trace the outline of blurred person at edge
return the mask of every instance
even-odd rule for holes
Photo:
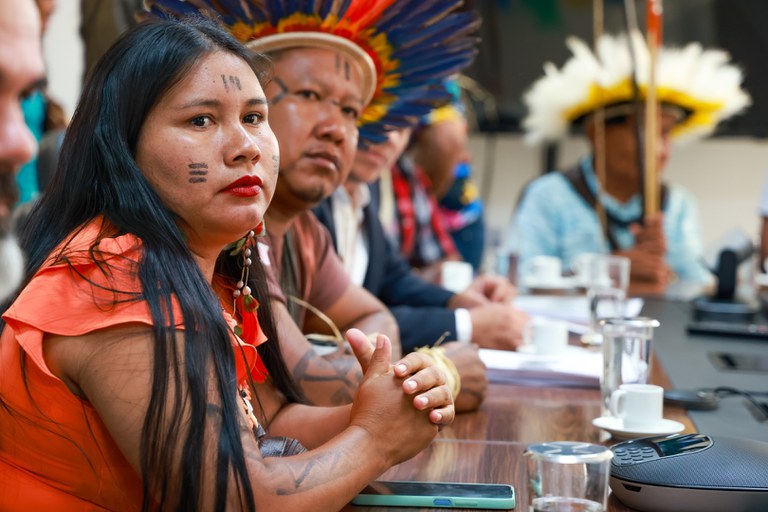
[[[33,0],[0,1],[0,145],[0,300],[3,300],[17,288],[23,276],[23,256],[13,235],[12,212],[19,196],[16,175],[21,166],[34,156],[36,149],[36,141],[26,124],[20,102],[45,85],[45,70],[41,46],[41,22],[38,10]]]
[[[22,100],[22,109],[24,113],[25,121],[40,147],[43,162],[40,162],[41,154],[28,162],[22,167],[17,175],[17,184],[19,188],[19,206],[25,205],[15,215],[26,215],[34,200],[44,188],[50,177],[55,167],[55,159],[68,119],[61,105],[50,96],[45,88],[41,87]],[[45,36],[46,27],[51,16],[56,8],[57,0],[36,0],[41,22],[41,38]],[[56,142],[52,142],[48,145],[51,157],[46,159],[45,146],[42,141],[46,134],[56,138]],[[16,220],[17,225],[23,223],[20,218]]]

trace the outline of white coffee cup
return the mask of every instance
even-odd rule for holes
[[[464,291],[469,287],[473,280],[473,268],[471,264],[463,261],[446,261],[441,264],[441,283],[443,287],[455,293],[460,293]]]
[[[532,258],[529,263],[527,279],[534,283],[541,284],[553,284],[559,282],[562,277],[562,263],[560,259],[554,256],[540,255]]]
[[[623,419],[624,429],[640,431],[652,430],[663,418],[663,387],[649,384],[623,384],[611,395],[610,410],[614,416]]]
[[[560,353],[568,346],[568,323],[562,320],[543,317],[532,317],[525,326],[523,332],[524,344],[537,354],[544,355],[555,355]]]

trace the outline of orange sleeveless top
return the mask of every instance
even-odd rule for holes
[[[93,407],[71,393],[64,383],[50,372],[43,357],[43,341],[46,333],[68,336],[76,336],[108,327],[128,323],[153,323],[147,304],[141,300],[132,300],[142,291],[136,272],[136,265],[141,253],[141,242],[133,234],[101,239],[97,246],[109,269],[107,277],[90,259],[88,249],[99,235],[102,220],[96,219],[75,235],[65,252],[73,268],[62,262],[46,263],[3,316],[7,324],[0,337],[0,394],[7,407],[0,406],[0,511],[39,510],[135,510],[140,508],[142,495],[140,478],[123,456]],[[235,351],[238,383],[257,365],[258,356],[254,345],[243,344],[244,362],[239,349]],[[179,304],[174,300],[174,318],[181,319]],[[256,345],[267,340],[259,328]],[[227,321],[231,327],[235,320],[224,312]],[[233,336],[233,343],[241,342]]]

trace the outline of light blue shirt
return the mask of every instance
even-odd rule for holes
[[[520,267],[523,272],[532,257],[539,255],[555,256],[561,259],[565,269],[570,268],[576,256],[583,253],[610,253],[610,248],[595,210],[582,198],[562,173],[552,172],[534,180],[527,187],[514,215],[508,238],[509,249],[518,254]],[[669,186],[664,213],[664,229],[667,247],[666,262],[682,281],[708,283],[712,281],[712,275],[705,266],[702,259],[703,250],[698,210],[692,196],[679,187]],[[628,202],[622,204],[612,197],[603,193],[599,197],[606,210],[618,219],[628,221],[639,217],[642,210],[640,195],[633,196]],[[620,249],[628,249],[634,245],[634,237],[627,227],[613,226],[612,233]],[[597,183],[590,157],[584,157],[580,163],[589,187],[597,196]]]

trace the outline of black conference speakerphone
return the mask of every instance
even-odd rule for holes
[[[768,443],[754,440],[710,436],[702,434],[679,434],[668,436],[654,436],[622,442],[611,447],[614,457],[611,462],[610,486],[617,498],[629,507],[646,512],[764,512],[768,510]]]

